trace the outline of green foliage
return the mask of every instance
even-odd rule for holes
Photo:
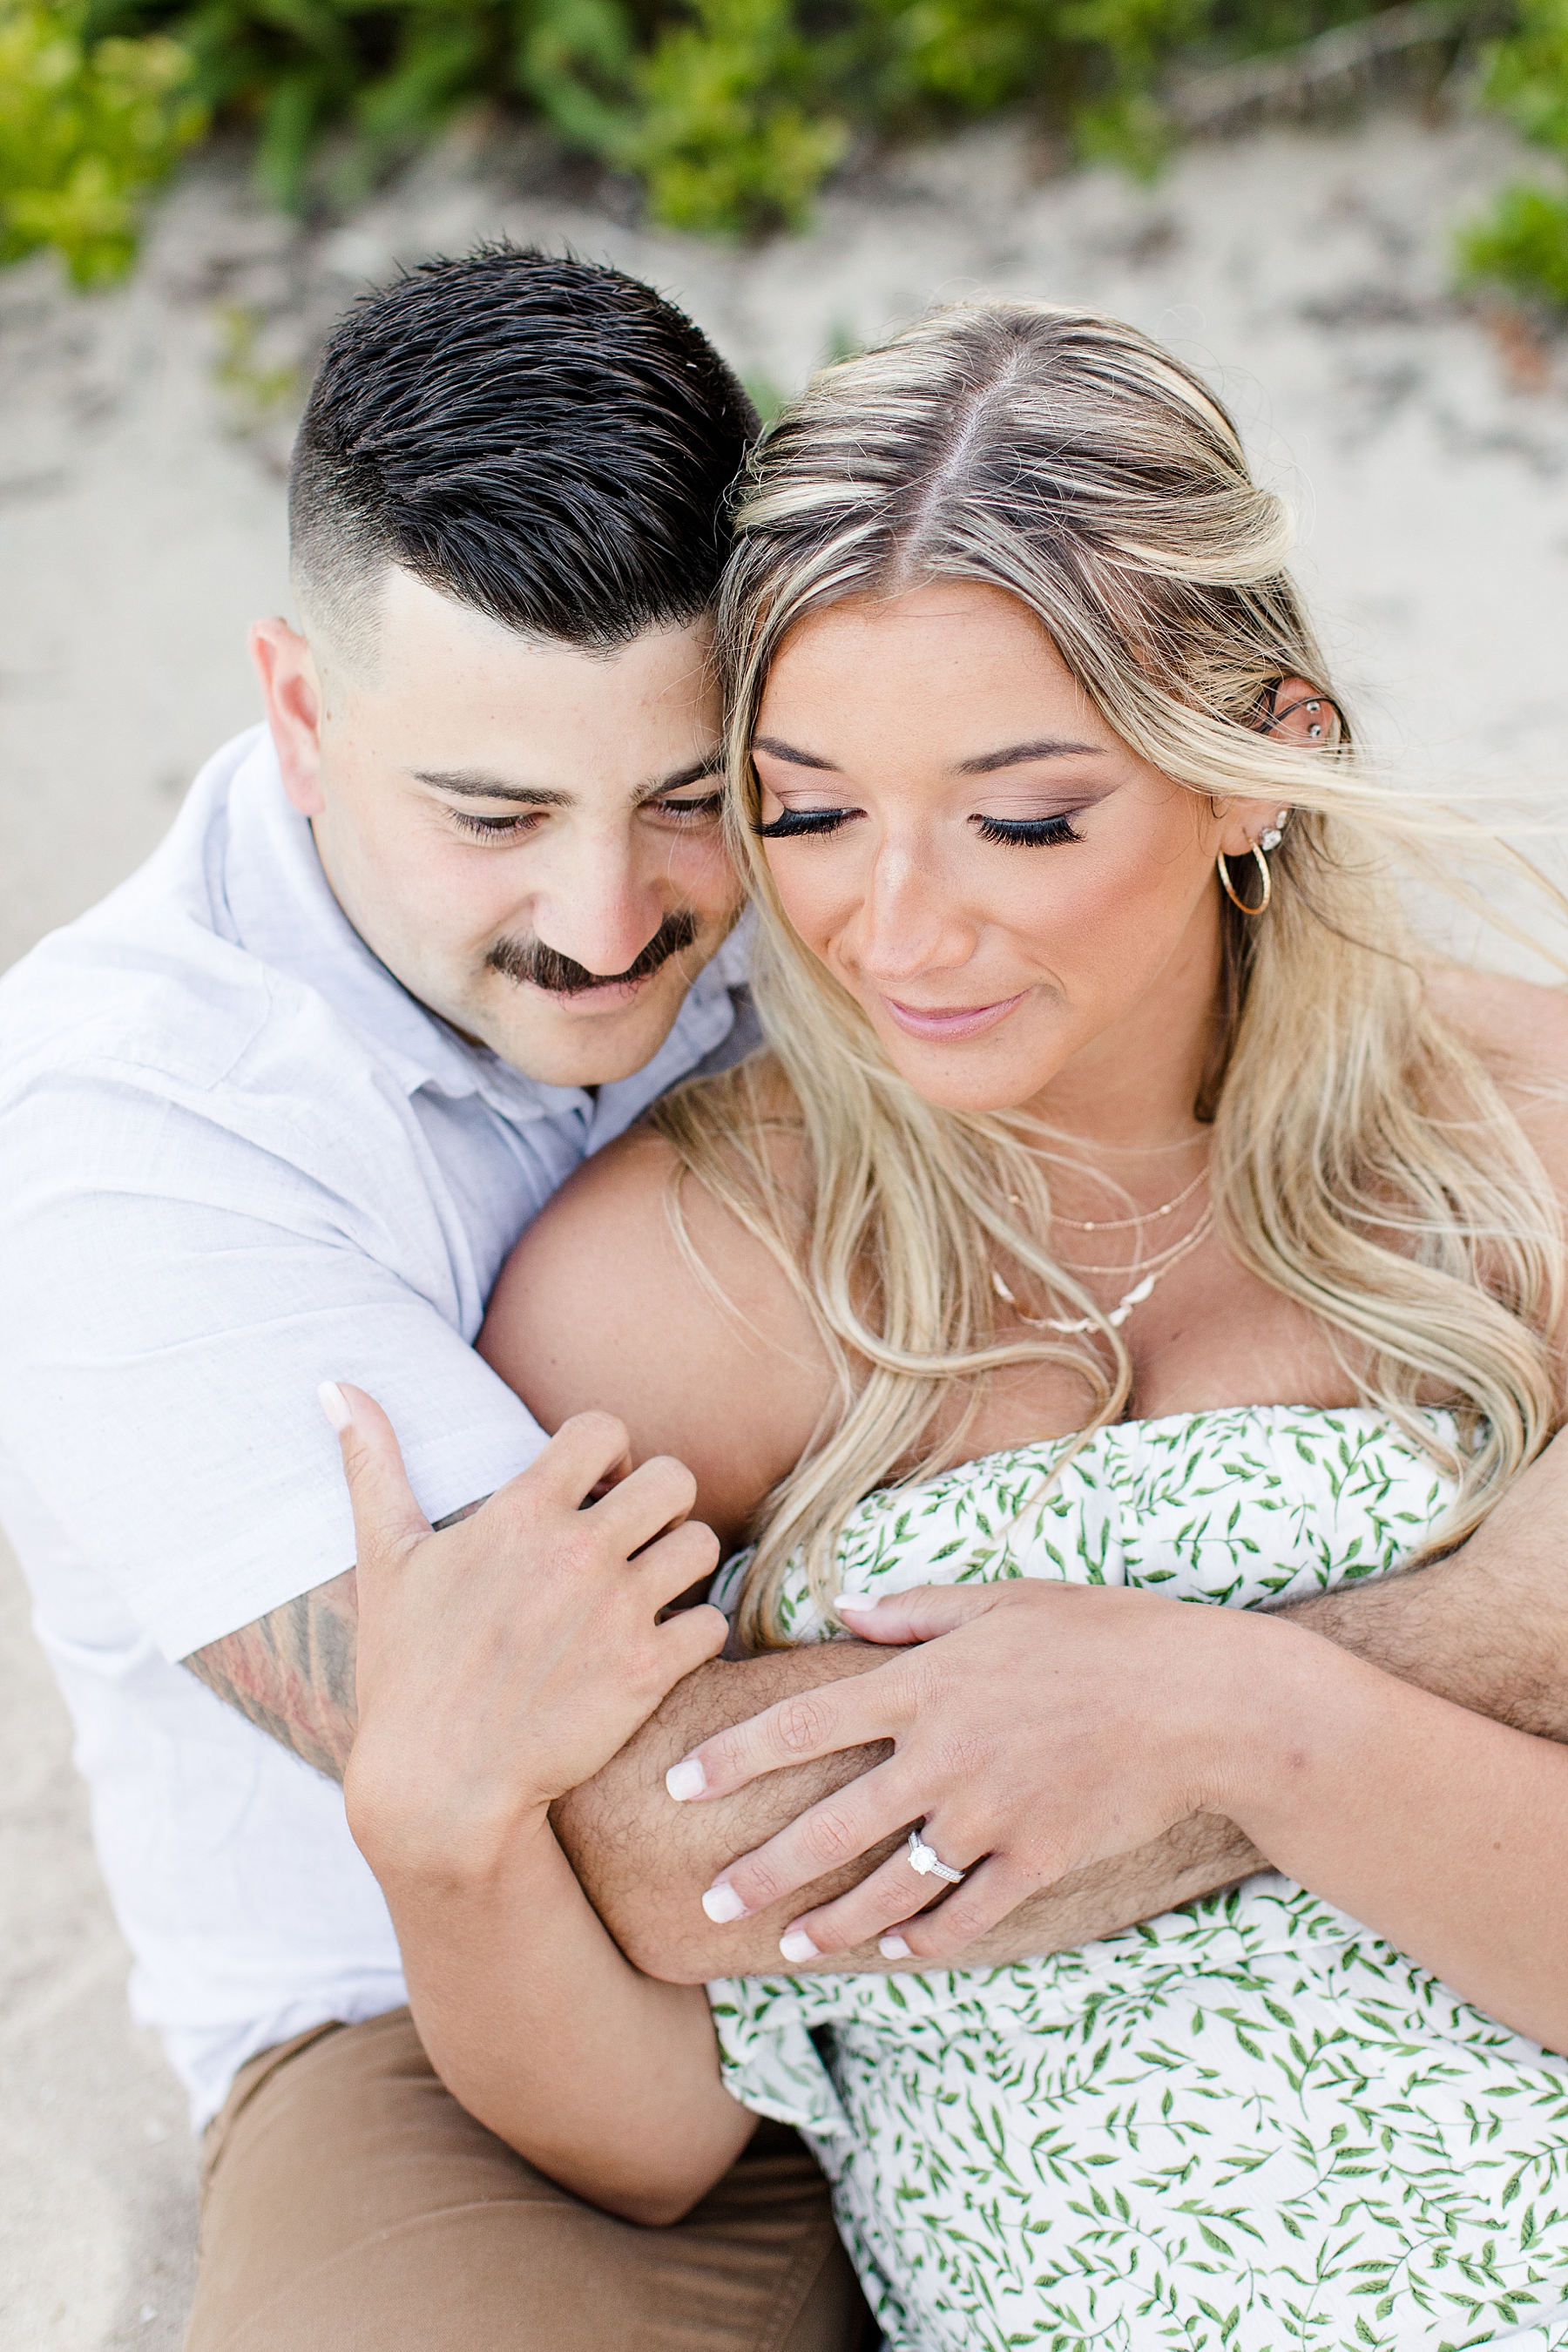
[[[1497,283],[1523,297],[1542,298],[1568,309],[1568,195],[1527,184],[1505,190],[1489,216],[1462,232],[1459,241],[1460,264],[1466,277]]]
[[[1458,259],[1464,277],[1499,283],[1516,294],[1568,307],[1568,193],[1524,183],[1506,189],[1489,216],[1469,226],[1458,238]],[[1517,29],[1489,48],[1484,93],[1488,103],[1503,111],[1531,142],[1568,157],[1568,0],[1522,0]]]
[[[205,127],[205,110],[188,92],[192,61],[175,41],[163,37],[87,39],[79,10],[33,0],[0,0],[0,260],[10,261],[43,246],[57,248],[77,284],[88,286],[120,275],[133,256],[140,200]]]
[[[1488,102],[1510,116],[1527,139],[1568,153],[1568,0],[1523,0],[1518,27],[1512,36],[1493,45],[1489,54],[1485,93]]]
[[[62,191],[79,163],[82,218],[94,188],[126,207],[93,248],[99,275],[127,257],[135,191],[154,178],[195,123],[193,107],[254,131],[260,182],[291,208],[352,200],[468,107],[482,102],[542,117],[568,144],[641,180],[657,218],[704,233],[748,234],[804,219],[818,186],[857,140],[930,134],[1003,107],[1024,107],[1068,139],[1079,153],[1152,170],[1168,149],[1171,130],[1158,90],[1173,52],[1194,46],[1218,58],[1296,41],[1376,5],[1376,0],[0,0],[0,26],[27,27],[29,88],[44,89],[57,44],[66,45],[73,89],[141,76],[142,121],[154,125],[139,179],[130,175],[122,135],[82,111],[70,164],[37,184]],[[1562,16],[1568,0],[1531,0]]]
[[[809,112],[816,79],[811,54],[788,0],[694,0],[691,19],[665,30],[638,73],[639,119],[623,152],[647,182],[655,212],[674,226],[719,233],[756,223],[801,221],[817,187],[848,144],[848,125],[833,114]]]

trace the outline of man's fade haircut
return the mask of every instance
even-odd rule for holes
[[[292,457],[289,485],[290,564],[302,616],[352,654],[374,650],[375,587],[389,564],[521,635],[609,653],[647,628],[688,625],[713,604],[730,540],[726,495],[759,428],[755,410],[736,377],[689,319],[646,285],[616,269],[500,242],[457,260],[433,259],[354,303],[334,330],[312,386]]]

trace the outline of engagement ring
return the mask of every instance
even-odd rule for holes
[[[951,1885],[956,1885],[963,1881],[965,1872],[942,1863],[931,1847],[924,1843],[918,1830],[911,1830],[909,1836],[909,1859],[911,1867],[921,1875],[933,1875]]]

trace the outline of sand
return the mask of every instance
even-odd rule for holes
[[[649,233],[573,196],[555,165],[523,141],[498,157],[458,139],[334,230],[304,232],[257,208],[235,156],[207,158],[163,203],[133,281],[90,301],[64,292],[47,257],[0,276],[0,965],[110,888],[155,845],[201,759],[258,713],[243,646],[248,619],[287,607],[282,476],[298,394],[326,323],[356,291],[403,264],[502,233],[615,260],[678,295],[755,384],[784,393],[821,357],[927,305],[986,290],[1093,302],[1129,316],[1212,373],[1239,414],[1258,467],[1300,509],[1302,578],[1362,725],[1399,766],[1458,783],[1531,786],[1562,808],[1568,703],[1568,363],[1516,313],[1458,302],[1450,286],[1451,233],[1521,162],[1506,131],[1463,116],[1436,125],[1390,112],[1341,129],[1269,130],[1192,149],[1151,188],[1101,172],[1041,179],[1029,142],[1006,125],[901,158],[832,194],[809,236],[732,248]],[[123,2008],[125,1957],[97,1881],[62,1710],[26,1628],[25,1598],[9,1559],[0,1565],[0,2345],[8,2352],[175,2351],[188,2299],[194,2235],[193,2162],[177,2088]]]

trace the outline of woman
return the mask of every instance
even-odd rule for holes
[[[753,1537],[727,1587],[748,1644],[858,1635],[915,1647],[846,1685],[847,1709],[792,1749],[892,1738],[893,1754],[710,1887],[709,1916],[736,1920],[912,1821],[924,1825],[850,1892],[788,1923],[791,1963],[858,1949],[940,1962],[1042,1883],[1199,1811],[1227,1814],[1280,1872],[1084,1950],[991,1972],[752,1978],[710,1989],[727,2095],[700,1995],[634,1977],[595,1926],[543,1829],[543,1805],[594,1763],[547,1675],[525,1740],[539,1833],[467,1918],[561,2045],[578,2120],[497,2125],[587,2193],[650,2218],[719,2174],[747,2129],[734,2102],[802,2124],[835,2179],[842,2223],[889,2342],[910,2352],[989,2345],[1568,2345],[1566,2142],[1568,1756],[1384,1676],[1256,1605],[1396,1566],[1476,1527],[1561,1418],[1565,1017],[1554,995],[1423,968],[1404,937],[1386,849],[1427,850],[1439,822],[1363,776],[1288,577],[1284,510],[1251,483],[1231,424],[1200,383],[1138,334],[1090,314],[1003,304],[958,308],[826,373],[773,435],[747,496],[720,638],[732,713],[733,832],[763,912],[758,992],[773,1058],[671,1099],[647,1135],[604,1154],[526,1236],[493,1301],[485,1348],[550,1426],[590,1402],[624,1414],[638,1454],[679,1455],[721,1538]],[[782,1752],[765,1717],[682,1759],[669,1790],[686,1802],[727,1793]],[[460,2005],[419,1994],[416,2011],[447,2079],[475,2079]]]

